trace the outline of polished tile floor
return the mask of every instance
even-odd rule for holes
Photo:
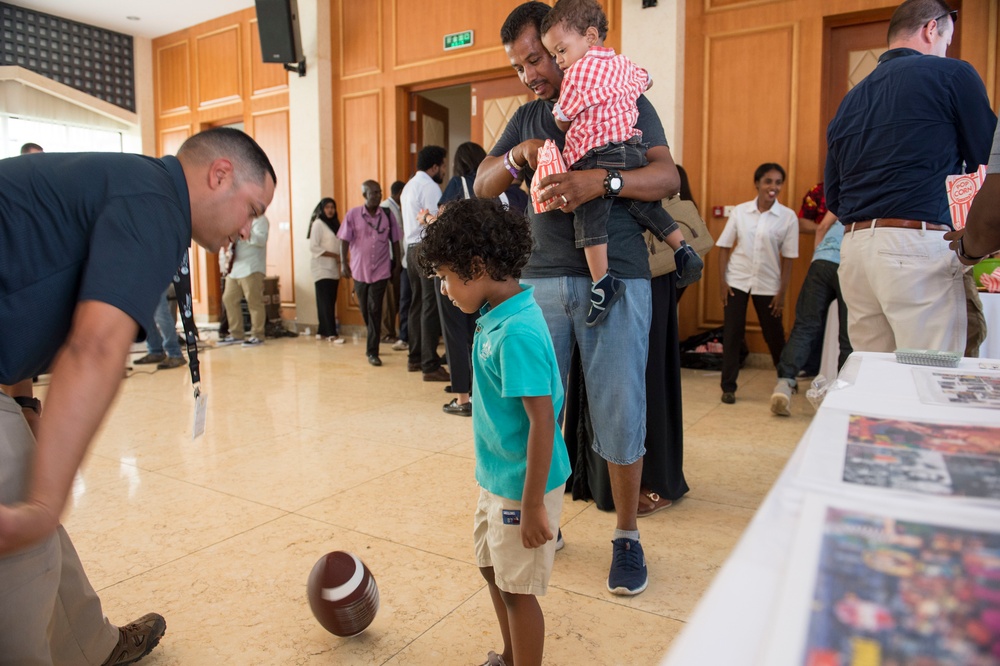
[[[192,401],[186,369],[157,370],[136,365],[93,445],[76,485],[65,522],[111,621],[122,624],[148,611],[162,612],[168,623],[167,635],[143,666],[222,664],[477,664],[501,644],[488,594],[472,558],[471,520],[476,494],[470,420],[441,412],[448,396],[440,383],[424,383],[419,373],[406,373],[406,355],[383,346],[383,368],[370,367],[359,344],[337,346],[303,337],[270,340],[262,348],[211,348],[202,354],[203,385],[209,399],[206,435],[191,441]],[[634,598],[614,597],[605,590],[614,517],[585,502],[565,501],[562,526],[567,545],[558,555],[548,595],[541,600],[546,620],[546,664],[656,664],[669,647],[785,463],[814,413],[801,396],[793,398],[792,418],[772,417],[767,408],[774,372],[744,369],[736,406],[719,403],[718,373],[683,371],[687,479],[693,491],[673,507],[639,522],[651,577],[647,591]],[[382,606],[371,628],[348,640],[328,634],[311,616],[304,587],[314,561],[332,549],[353,551],[367,563],[379,585]]]

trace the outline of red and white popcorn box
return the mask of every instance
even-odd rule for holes
[[[531,197],[535,213],[545,212],[545,208],[554,198],[550,198],[544,201],[540,201],[539,186],[540,181],[547,176],[566,172],[567,170],[561,154],[555,143],[550,138],[537,150],[537,165],[530,190]]]
[[[975,173],[947,176],[946,181],[946,187],[948,195],[949,205],[953,225],[956,230],[964,228],[970,207],[986,176],[986,165],[981,165]]]
[[[979,276],[979,283],[990,293],[1000,293],[1000,267],[991,273],[984,273]]]

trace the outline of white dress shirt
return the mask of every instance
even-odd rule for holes
[[[431,214],[436,215],[439,201],[442,193],[441,187],[424,171],[419,171],[406,183],[401,195],[402,222],[404,233],[404,246],[419,243],[422,237],[423,227],[417,219],[418,212],[423,209],[427,209]]]
[[[310,234],[311,272],[314,281],[325,279],[340,279],[340,259],[323,255],[324,252],[331,252],[339,255],[341,251],[341,241],[325,222],[318,218],[312,222]]]
[[[756,199],[736,206],[716,244],[720,247],[733,248],[726,274],[726,280],[730,287],[755,295],[772,296],[777,294],[780,288],[781,258],[794,258],[798,256],[798,219],[793,211],[777,202],[766,213],[759,212]]]
[[[269,231],[269,222],[263,215],[253,220],[249,239],[245,241],[241,238],[236,245],[236,255],[229,277],[236,279],[244,278],[254,273],[266,273],[266,248]]]

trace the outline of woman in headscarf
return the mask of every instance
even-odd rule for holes
[[[340,261],[341,243],[337,236],[340,225],[335,199],[327,197],[322,199],[313,211],[307,236],[310,241],[311,261],[311,270],[314,280],[319,324],[316,339],[328,339],[340,345],[345,341],[339,335],[336,317],[336,307],[340,274]]]

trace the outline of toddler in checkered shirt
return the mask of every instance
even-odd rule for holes
[[[645,147],[641,140],[641,132],[633,127],[639,117],[636,101],[651,84],[648,72],[603,45],[608,26],[607,18],[596,0],[559,0],[542,22],[540,39],[564,73],[559,100],[553,110],[557,125],[566,133],[563,155],[572,170],[603,168],[609,172],[604,185],[608,196],[582,204],[573,211],[576,245],[583,248],[593,282],[591,304],[586,325],[595,326],[604,320],[610,308],[624,293],[626,283],[608,274],[607,222],[613,197],[618,196],[623,182],[619,172],[646,166]],[[685,241],[677,224],[658,202],[644,202],[626,199],[629,211],[636,221],[674,249],[679,287],[691,284],[701,277],[704,262]]]

